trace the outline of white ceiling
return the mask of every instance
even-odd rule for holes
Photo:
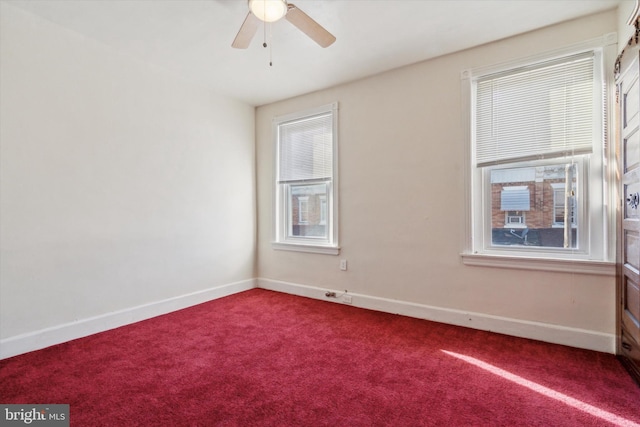
[[[621,0],[292,0],[296,5],[337,37],[337,42],[324,50],[284,19],[272,24],[272,51],[273,67],[269,67],[269,49],[262,48],[263,32],[261,28],[247,50],[232,49],[231,44],[248,10],[246,0],[8,0],[9,3],[145,61],[158,65],[189,80],[253,105],[260,105],[321,89],[441,55],[475,46],[556,23],[616,7]]]

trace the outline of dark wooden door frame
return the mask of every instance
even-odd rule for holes
[[[617,250],[616,261],[617,268],[616,291],[616,352],[618,358],[640,387],[640,344],[636,317],[628,310],[627,299],[630,290],[635,294],[640,282],[640,254],[637,248],[640,242],[640,167],[637,163],[628,168],[627,147],[628,137],[640,133],[640,50],[639,43],[640,31],[636,20],[636,32],[618,58],[615,64],[616,90],[616,113],[615,117],[616,145],[616,155],[620,180],[619,185],[621,198],[616,221]],[[635,99],[635,113],[633,118],[627,117],[628,99]]]

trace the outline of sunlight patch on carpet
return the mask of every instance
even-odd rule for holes
[[[624,427],[640,427],[640,424],[634,422],[598,408],[554,390],[521,377],[475,358],[444,350],[440,350],[446,354],[466,362],[531,390],[575,408],[619,426]]]

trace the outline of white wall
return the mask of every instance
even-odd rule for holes
[[[460,257],[465,218],[464,193],[464,134],[461,86],[461,70],[492,65],[540,53],[617,31],[617,11],[610,11],[417,64],[344,85],[258,108],[256,117],[257,137],[258,214],[258,273],[265,283],[286,288],[282,283],[348,291],[362,296],[393,301],[398,300],[427,307],[465,313],[480,313],[492,318],[515,320],[517,324],[585,334],[600,341],[581,346],[612,351],[615,328],[615,277],[609,276],[550,272],[465,266]],[[271,135],[271,121],[273,117],[333,102],[339,101],[340,213],[340,257],[273,250],[271,246],[273,221],[273,147]],[[348,259],[349,271],[338,270],[341,258]],[[543,332],[537,339],[546,339]],[[420,309],[411,311],[419,316]]]
[[[0,118],[1,122],[0,338],[6,340],[165,300],[254,278],[255,225],[254,108],[166,76],[153,67],[1,2]]]
[[[620,51],[626,46],[629,40],[635,34],[635,29],[633,25],[628,25],[627,23],[635,10],[635,5],[636,1],[632,0],[622,0],[618,8],[618,45]]]

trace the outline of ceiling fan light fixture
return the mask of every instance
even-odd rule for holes
[[[287,12],[287,4],[286,0],[249,0],[249,7],[252,13],[259,19],[266,22],[274,22],[285,16]]]

